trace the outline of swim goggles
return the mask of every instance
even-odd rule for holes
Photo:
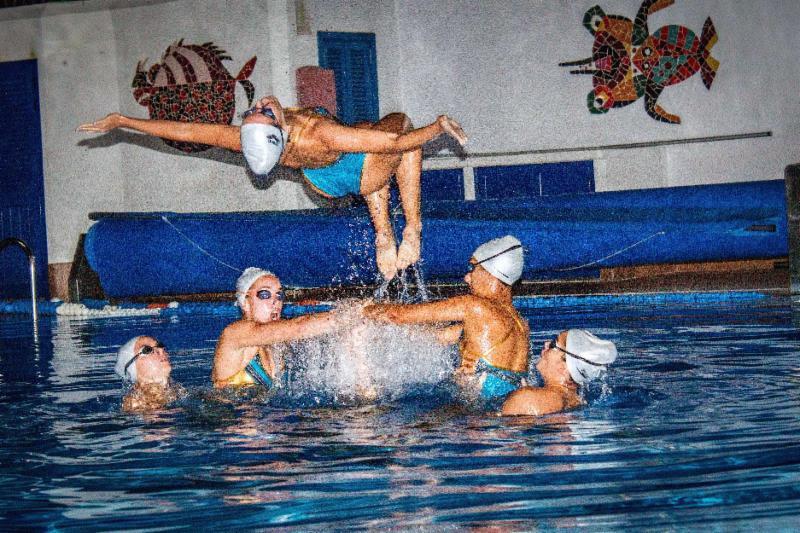
[[[147,345],[143,346],[140,351],[133,356],[126,364],[123,372],[127,373],[128,368],[142,355],[148,355],[154,352],[158,348],[166,348],[164,344],[159,341],[158,340],[154,346]]]
[[[259,109],[257,107],[253,107],[246,110],[240,114],[240,118],[244,119],[254,114],[259,113],[267,117],[277,121],[276,115],[271,108],[267,107],[263,107]]]
[[[562,348],[557,345],[557,337],[552,340],[548,341],[551,349],[555,349],[560,351],[574,358],[593,366],[605,368],[608,366],[605,364],[599,363],[592,361],[566,350],[567,349]]]
[[[510,247],[502,251],[474,263],[468,263],[467,273],[474,271],[475,267],[485,262],[516,249],[522,248],[522,244],[518,244]]]
[[[263,289],[256,292],[256,297],[261,300],[269,300],[272,298],[273,294],[270,290],[266,289]],[[277,291],[274,293],[275,298],[279,301],[284,301],[284,295],[283,291]]]

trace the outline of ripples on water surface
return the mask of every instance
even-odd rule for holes
[[[41,325],[38,351],[34,349],[27,317],[0,316],[0,528],[160,529],[185,527],[339,529],[355,527],[445,529],[492,525],[517,529],[589,526],[594,529],[697,528],[708,522],[727,528],[794,529],[800,515],[800,313],[787,298],[696,304],[597,304],[527,310],[535,348],[563,327],[586,327],[617,342],[621,356],[605,385],[589,392],[589,406],[570,413],[538,419],[502,419],[453,401],[447,388],[430,384],[446,369],[441,360],[409,362],[422,385],[386,392],[376,404],[304,407],[274,398],[227,400],[215,397],[207,386],[214,341],[228,320],[216,317],[142,318],[81,321],[47,318]],[[191,392],[182,404],[151,416],[124,415],[119,412],[121,387],[113,372],[116,347],[134,334],[152,333],[170,346],[175,378]]]

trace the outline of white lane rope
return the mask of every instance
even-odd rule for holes
[[[239,273],[243,272],[243,269],[231,265],[220,259],[205,249],[186,235],[162,214],[161,219],[188,242],[200,251],[200,252],[226,267]]]

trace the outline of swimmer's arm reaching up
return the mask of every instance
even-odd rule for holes
[[[447,133],[463,146],[467,142],[467,138],[460,125],[454,120],[442,114],[433,124],[401,134],[363,128],[355,128],[342,125],[330,120],[321,121],[315,128],[315,133],[327,148],[333,151],[344,152],[379,153],[401,153],[418,148],[442,134]]]
[[[96,121],[79,125],[75,131],[93,133],[103,133],[119,128],[128,129],[169,140],[205,144],[224,148],[235,151],[241,151],[240,127],[231,125],[146,119],[133,118],[116,113],[112,113]]]

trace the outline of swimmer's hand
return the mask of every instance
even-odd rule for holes
[[[82,124],[76,128],[76,132],[99,133],[107,132],[117,128],[121,125],[122,115],[118,113],[112,113],[103,118],[89,123]]]
[[[275,115],[277,121],[283,130],[286,126],[283,108],[276,96],[271,95],[260,98],[256,103],[254,107],[259,110],[263,108],[268,108],[272,110]]]
[[[437,122],[444,131],[446,133],[452,137],[461,145],[465,145],[468,139],[459,123],[446,115],[442,115],[437,118]]]

